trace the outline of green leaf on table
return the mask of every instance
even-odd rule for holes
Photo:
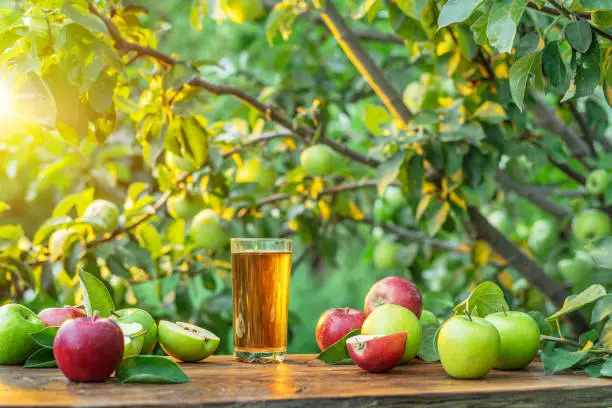
[[[611,315],[612,315],[612,294],[608,294],[597,301],[592,311],[591,318],[591,324],[595,324],[602,321]]]
[[[511,52],[516,34],[518,24],[522,16],[526,6],[530,0],[498,0],[494,2],[490,12],[487,28],[487,36],[491,45],[497,49],[499,53]]]
[[[598,40],[596,35],[593,31],[592,36],[593,38],[589,48],[585,53],[581,54],[576,68],[575,83],[576,88],[574,97],[579,98],[585,96],[590,96],[599,83],[601,74],[600,59],[600,49]]]
[[[565,37],[573,49],[579,52],[584,53],[588,50],[591,44],[592,40],[592,32],[591,27],[587,20],[581,19],[576,21],[572,21],[568,23],[565,29]]]
[[[540,331],[541,334],[546,335],[550,334],[553,332],[553,328],[546,320],[541,312],[537,311],[529,311],[528,314],[529,315],[535,320],[539,327]]]
[[[53,350],[49,348],[41,348],[33,353],[26,361],[24,367],[27,368],[46,368],[57,367],[57,366],[53,352]]]
[[[51,326],[43,329],[39,331],[32,333],[31,335],[38,344],[45,348],[52,349],[54,340],[59,329],[60,328],[55,326]]]
[[[442,28],[455,23],[464,21],[468,19],[474,11],[484,0],[448,0],[440,12],[438,19],[438,26]]]
[[[542,69],[544,74],[550,83],[551,87],[555,88],[559,88],[567,82],[567,69],[559,51],[559,41],[552,41],[545,46],[542,55]]]
[[[318,355],[317,359],[329,365],[353,364],[347,349],[346,344],[346,340],[349,338],[360,334],[360,330],[359,329],[351,331],[347,334],[341,339],[329,347]]]
[[[541,357],[544,367],[545,374],[549,375],[572,367],[581,361],[587,354],[593,344],[590,342],[581,350],[571,352],[561,348],[554,348],[550,349],[546,348],[542,351]]]
[[[182,369],[172,360],[168,358],[160,356],[148,356],[142,355],[127,358],[122,361],[117,368],[115,375],[118,380],[123,383],[158,383],[177,384],[189,382],[189,379]]]
[[[484,317],[491,313],[500,312],[504,310],[508,311],[510,309],[504,297],[502,289],[496,284],[492,282],[483,282],[473,289],[468,298],[459,304],[454,309],[455,314],[464,314],[466,310],[473,316]]]
[[[541,60],[541,52],[537,52],[525,56],[521,58],[513,64],[510,70],[510,76],[509,80],[510,86],[510,90],[513,100],[522,112],[525,92],[528,79],[534,68]],[[541,68],[537,67],[535,68],[539,69]]]
[[[608,377],[612,377],[612,358],[609,358],[601,367],[600,372],[601,376]]]
[[[378,184],[377,186],[378,194],[382,196],[386,189],[397,177],[401,166],[404,161],[406,154],[406,150],[400,150],[391,157],[385,161],[380,164],[377,169],[377,174]]]
[[[439,361],[440,359],[437,349],[436,340],[437,342],[437,336],[440,325],[435,323],[433,324],[428,324],[422,327],[422,341],[418,355],[422,360],[430,362]]]
[[[596,301],[606,295],[606,289],[601,285],[595,284],[590,286],[579,294],[570,296],[566,299],[562,308],[546,319],[548,322],[556,320],[563,316],[579,309],[586,305]]]
[[[111,315],[111,312],[115,310],[114,304],[111,296],[107,288],[99,279],[83,270],[79,271],[80,284],[83,294],[83,301],[88,316],[92,316],[96,310],[101,317],[107,317]]]

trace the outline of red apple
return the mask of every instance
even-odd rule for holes
[[[392,276],[383,279],[374,284],[369,291],[365,299],[364,309],[367,316],[377,307],[386,304],[394,304],[402,306],[410,310],[419,318],[422,311],[422,297],[420,292],[414,283],[403,278]]]
[[[64,375],[71,380],[83,382],[103,381],[110,376],[122,360],[124,349],[124,336],[118,324],[111,320],[94,315],[93,317],[83,317],[67,321],[59,330],[54,341],[53,352],[58,366]]]
[[[316,340],[319,347],[322,351],[338,341],[347,334],[353,330],[360,329],[366,316],[363,312],[350,308],[346,307],[344,308],[333,308],[326,311],[319,318],[316,328]]]
[[[47,326],[61,326],[66,320],[78,318],[87,316],[86,315],[85,311],[79,308],[69,306],[69,307],[48,308],[43,310],[39,313],[39,317],[43,323]]]
[[[388,371],[400,363],[404,354],[407,337],[407,332],[398,332],[387,335],[358,335],[347,339],[346,344],[351,359],[361,368],[373,373],[379,373]]]

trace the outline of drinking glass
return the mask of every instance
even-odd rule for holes
[[[246,239],[236,238],[231,240],[232,286],[234,342],[234,355],[237,360],[247,362],[282,362],[286,354],[287,340],[289,285],[291,269],[292,241],[288,239]]]

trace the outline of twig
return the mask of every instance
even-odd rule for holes
[[[596,153],[594,146],[594,140],[598,141],[603,149],[607,153],[612,151],[612,145],[606,138],[601,136],[596,133],[588,123],[584,115],[580,112],[572,101],[568,101],[567,104],[573,116],[577,122],[580,128],[582,133],[587,141],[591,150],[591,154],[595,157]]]
[[[293,121],[282,114],[278,108],[263,103],[242,89],[229,85],[218,84],[207,81],[198,76],[189,83],[193,86],[198,87],[216,95],[230,95],[261,113],[264,117],[277,123],[297,136],[308,142],[312,140],[316,133],[313,128],[302,125],[294,126]],[[121,35],[115,24],[108,18],[102,15],[90,1],[89,5],[90,11],[104,22],[117,49],[124,52],[132,52],[152,58],[170,67],[182,62],[157,50],[127,41]],[[368,156],[326,137],[320,137],[319,142],[327,145],[340,154],[352,160],[370,167],[377,167],[380,163],[377,159]]]
[[[570,217],[573,214],[571,210],[551,200],[539,191],[512,180],[508,174],[500,170],[498,170],[496,174],[496,178],[506,189],[510,189],[531,202],[543,210],[560,220]]]
[[[552,337],[554,336],[541,335],[539,340],[544,341],[555,342],[561,344],[572,346],[580,349],[584,348],[585,345],[579,343],[579,342],[564,338]],[[612,355],[612,349],[602,348],[603,347],[592,346],[588,351]]]
[[[244,148],[258,144],[267,142],[274,139],[281,138],[293,138],[297,137],[291,132],[287,131],[277,131],[262,133],[261,135],[247,139],[246,141],[239,146],[234,148],[233,149],[222,154],[222,157],[225,158],[229,157],[234,154],[244,150]]]

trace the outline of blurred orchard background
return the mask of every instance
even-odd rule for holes
[[[611,240],[612,184],[607,182],[612,166],[612,11],[608,0],[284,0],[91,0],[6,0],[0,1],[0,268],[0,303],[19,302],[37,311],[48,306],[81,303],[76,271],[79,266],[105,281],[118,308],[136,304],[160,318],[191,321],[222,336],[221,353],[231,351],[231,277],[228,237],[290,237],[294,243],[290,306],[290,352],[317,352],[314,330],[318,316],[329,307],[349,306],[361,309],[367,289],[382,276],[397,275],[413,280],[424,294],[424,307],[445,318],[477,283],[488,279],[501,285],[512,309],[538,310],[548,316],[566,297],[596,283],[612,288],[612,244]],[[588,314],[571,316],[567,330],[583,331]],[[93,200],[107,200],[94,211],[85,211]],[[601,335],[612,340],[610,323]]]

